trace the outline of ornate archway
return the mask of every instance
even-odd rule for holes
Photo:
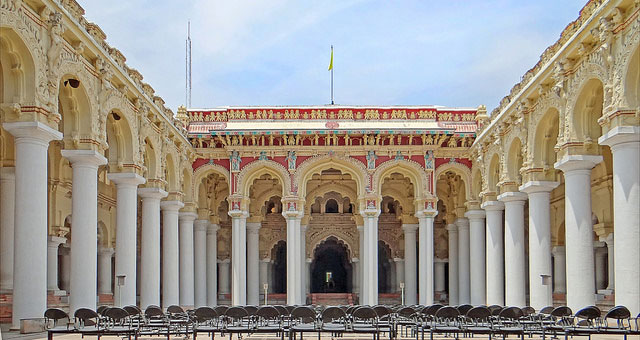
[[[334,237],[329,237],[315,248],[313,254],[313,260],[311,264],[311,293],[348,293],[352,292],[352,277],[353,273],[352,266],[349,260],[349,256],[347,246],[341,241]]]

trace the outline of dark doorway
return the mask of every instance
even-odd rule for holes
[[[391,251],[389,247],[383,241],[379,241],[378,252],[378,293],[389,293],[391,289],[390,274],[390,270],[392,270],[390,262],[391,262]]]
[[[276,245],[274,251],[274,270],[273,274],[274,276],[273,280],[274,282],[273,293],[279,294],[286,293],[287,283],[286,277],[287,269],[287,249],[285,241],[279,241]]]
[[[352,290],[352,267],[349,261],[349,257],[345,245],[334,237],[330,237],[314,250],[314,259],[311,265],[311,293],[350,293]]]

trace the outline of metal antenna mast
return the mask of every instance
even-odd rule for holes
[[[188,21],[188,35],[186,41],[186,52],[185,59],[186,57],[185,63],[186,67],[185,92],[185,104],[189,109],[191,106],[191,101],[192,79],[192,70],[191,49],[190,26],[190,21]]]

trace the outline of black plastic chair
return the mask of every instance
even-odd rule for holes
[[[320,318],[320,326],[319,328],[321,331],[330,332],[333,334],[340,333],[344,333],[347,329],[347,315],[344,309],[337,307],[326,307],[322,312]]]
[[[224,332],[229,334],[229,338],[231,339],[233,334],[238,334],[239,339],[242,333],[249,334],[251,327],[249,314],[245,308],[239,306],[235,306],[227,309],[225,313],[225,321]]]
[[[221,327],[220,329],[218,315],[213,308],[205,306],[206,307],[200,307],[195,310],[194,313],[193,321],[195,321],[195,325],[193,325],[193,336],[195,340],[198,332],[207,333],[209,337],[214,338],[216,332],[221,332]]]
[[[440,333],[449,334],[455,334],[457,340],[459,333],[463,331],[460,325],[460,314],[458,310],[454,307],[448,306],[444,306],[446,307],[439,308],[436,312],[433,320],[429,329],[430,333],[430,339],[433,339],[434,334]]]
[[[519,307],[506,307],[499,313],[498,318],[498,323],[494,329],[495,333],[501,334],[503,337],[503,339],[510,335],[518,335],[524,340],[525,329],[521,322],[521,318],[525,315]]]
[[[603,326],[599,330],[599,334],[608,334],[623,335],[625,340],[626,340],[628,335],[640,335],[640,332],[632,330],[631,325],[631,315],[629,310],[624,306],[615,306],[608,311],[604,317],[603,322]],[[609,320],[614,320],[615,324],[610,326]]]
[[[308,306],[297,306],[291,310],[289,317],[289,338],[296,338],[297,333],[300,333],[302,338],[304,333],[312,332],[316,332],[318,330],[317,323],[317,315],[315,311],[312,307]]]
[[[465,333],[474,335],[479,334],[488,334],[491,340],[492,333],[491,312],[489,308],[485,306],[478,306],[471,309],[466,313],[464,322],[461,327]]]
[[[351,328],[350,331],[356,333],[372,334],[374,339],[379,339],[379,332],[377,323],[378,315],[372,307],[368,306],[360,306],[352,312]]]
[[[50,308],[45,311],[44,315],[45,321],[45,326],[47,330],[69,330],[69,325],[70,319],[67,313],[60,309],[54,308]],[[64,320],[66,320],[66,324],[59,325],[59,323]]]

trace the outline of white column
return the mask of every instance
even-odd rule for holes
[[[259,281],[259,230],[261,226],[261,222],[246,222],[247,236],[247,268],[246,266],[247,274],[247,305],[258,305],[260,292]]]
[[[47,234],[47,171],[48,167],[47,158],[47,149],[51,140],[58,140],[62,138],[62,134],[44,124],[36,122],[3,123],[4,128],[15,137],[15,204],[14,237],[14,270],[12,320],[12,328],[19,328],[21,319],[30,318],[41,318],[47,306],[46,287],[46,264]]]
[[[207,285],[206,278],[207,280],[206,258],[206,234],[209,224],[209,220],[196,220],[194,223],[194,307],[196,308],[206,306],[207,300],[207,294],[206,289]]]
[[[608,284],[606,289],[610,294],[613,290],[615,285],[615,271],[614,248],[614,233],[610,233],[605,239],[601,238],[602,241],[606,243],[607,249],[608,273]]]
[[[378,217],[380,213],[378,210],[365,210],[362,214],[364,221],[364,249],[363,264],[364,276],[363,285],[365,293],[364,299],[361,299],[361,304],[370,305],[374,305],[378,304]]]
[[[419,216],[419,228],[418,232],[419,236],[419,245],[418,252],[420,270],[419,271],[419,303],[423,305],[429,305],[433,304],[434,296],[434,236],[433,222],[435,216],[435,212],[427,212]]]
[[[72,313],[81,308],[96,309],[97,279],[96,274],[88,275],[86,273],[97,273],[97,224],[98,220],[97,211],[98,182],[97,175],[99,166],[107,163],[106,157],[93,150],[62,150],[62,156],[68,159],[71,164],[73,176],[72,181],[72,211],[71,220],[73,240],[71,247],[71,272],[69,305]]]
[[[594,247],[595,274],[595,280],[596,291],[606,288],[606,278],[607,274],[606,271],[607,251],[604,243],[600,242],[595,242]]]
[[[115,288],[114,301],[114,305],[121,306],[136,305],[137,269],[136,270],[137,260],[137,189],[138,185],[145,183],[145,179],[140,175],[133,173],[110,173],[106,176],[111,182],[115,183],[117,192],[116,195],[117,200],[116,207],[116,238],[115,261],[115,276],[125,276],[124,285]]]
[[[193,212],[179,212],[179,270],[180,274],[179,283],[179,299],[180,305],[191,309],[194,305],[194,291],[195,287],[194,282],[194,253],[193,249],[194,241],[194,222],[197,217],[197,214]]]
[[[470,288],[470,304],[475,305],[486,305],[486,282],[485,267],[486,263],[485,250],[485,210],[468,210],[465,214],[469,221],[469,233],[470,237],[469,252],[470,263],[469,278],[471,283]]]
[[[47,290],[55,292],[59,291],[58,282],[58,252],[60,244],[66,243],[66,239],[61,237],[50,236],[48,237],[47,258]]]
[[[246,305],[246,253],[246,219],[248,214],[243,211],[230,211],[229,214],[232,218],[232,242],[231,271],[231,283],[232,287],[231,292],[231,297],[232,305],[236,306],[241,305]]]
[[[310,287],[311,267],[312,259],[308,257],[305,261],[305,295],[304,293],[305,300],[303,301],[306,305],[306,300],[307,294],[310,294]]]
[[[301,302],[306,305],[306,300],[307,295],[306,293],[307,279],[306,248],[306,235],[307,225],[300,225],[300,255],[301,259],[300,264],[300,273],[303,273],[300,277],[300,282]]]
[[[365,289],[367,288],[364,284],[364,226],[357,226],[358,233],[359,253],[359,261],[360,259],[359,268],[359,279],[360,285],[359,298],[359,302],[361,305],[365,294]]]
[[[504,203],[497,201],[488,201],[482,204],[482,206],[486,213],[486,290],[487,288],[486,301],[486,305],[504,305],[504,258],[503,235],[503,217]]]
[[[60,256],[62,257],[60,265],[60,269],[59,288],[62,290],[67,291],[69,290],[70,272],[70,246],[68,243],[62,245],[59,250]]]
[[[353,275],[352,279],[353,289],[353,293],[359,293],[360,291],[360,284],[359,280],[360,276],[359,270],[360,272],[359,265],[359,258],[355,257],[353,257],[351,261],[352,261],[352,271]]]
[[[405,269],[404,262],[405,264],[405,259],[399,258],[394,258],[396,275],[395,274],[396,279],[396,283],[393,285],[397,288],[396,292],[400,292],[400,284],[403,283],[404,285],[405,275]],[[405,297],[406,295],[406,285],[405,287]]]
[[[112,259],[114,252],[114,248],[104,248],[100,247],[98,255],[98,294],[113,294],[112,289],[112,277],[113,279],[112,270]]]
[[[229,271],[230,273],[229,267],[230,261],[229,259],[225,259],[223,260],[219,260],[218,264],[219,266],[219,279],[220,283],[219,292],[221,294],[229,294],[230,292]]]
[[[552,248],[552,251],[554,263],[554,270],[553,277],[554,287],[553,289],[554,293],[566,293],[566,265],[565,246],[557,246]]]
[[[512,306],[522,307],[526,306],[526,273],[525,260],[524,237],[524,205],[527,198],[526,194],[518,192],[506,192],[497,197],[505,206],[505,285],[505,305]]]
[[[217,281],[217,232],[219,229],[219,225],[211,223],[207,231],[207,243],[206,248],[207,257],[206,262],[207,270],[206,268],[207,276],[207,305],[211,307],[217,305],[218,284]]]
[[[448,239],[449,251],[449,305],[455,306],[459,304],[459,296],[458,269],[458,238],[457,225],[453,224],[449,224],[446,228],[448,231],[449,241]]]
[[[415,305],[417,302],[417,278],[416,271],[417,267],[416,258],[416,232],[418,228],[418,224],[403,224],[402,228],[404,232],[405,260],[404,280],[405,284],[405,304],[410,305]]]
[[[470,304],[470,248],[469,220],[465,218],[458,218],[455,222],[458,228],[458,304]]]
[[[640,126],[620,126],[612,129],[599,139],[599,144],[610,145],[613,156],[613,194],[615,238],[614,257],[619,260],[615,261],[615,275],[618,279],[615,283],[615,305],[625,305],[634,316],[640,313],[640,264],[640,254],[638,250],[640,242],[640,190]]]
[[[541,181],[530,181],[520,187],[520,191],[527,193],[529,198],[529,279],[530,301],[529,305],[538,310],[553,304],[552,286],[543,284],[542,276],[552,276],[551,248],[550,213],[550,192],[558,186],[559,182]]]
[[[161,201],[161,207],[163,216],[162,233],[163,242],[162,243],[162,306],[166,308],[172,305],[179,305],[179,241],[178,228],[179,210],[185,205],[179,201]]]
[[[436,258],[434,264],[434,290],[437,292],[444,292],[445,290],[445,266],[446,260]]]
[[[15,167],[4,167],[0,169],[0,292],[10,292],[13,288],[14,242],[14,236],[15,196]]]
[[[302,303],[302,295],[300,282],[301,272],[301,263],[304,259],[300,257],[300,218],[297,213],[286,212],[282,214],[285,216],[287,227],[287,304],[291,305],[300,304]]]
[[[261,294],[261,299],[260,304],[264,304],[264,285],[267,284],[268,288],[268,292],[271,292],[273,288],[270,284],[269,281],[269,274],[270,258],[264,258],[266,259],[261,259],[259,265],[259,275],[260,283],[259,287]]]
[[[167,192],[158,188],[139,188],[138,193],[142,198],[142,218],[141,249],[140,264],[141,268],[140,297],[140,307],[143,309],[150,305],[160,305],[160,200],[167,196]]]
[[[565,234],[567,281],[567,305],[573,310],[578,310],[586,306],[595,305],[595,281],[593,243],[593,232],[591,194],[591,171],[594,166],[602,161],[602,156],[571,155],[565,157],[553,166],[563,171],[565,179]],[[634,251],[637,252],[638,241],[636,242]],[[638,235],[637,229],[638,223],[634,234]],[[634,283],[637,290],[639,285]],[[636,276],[636,283],[640,277]],[[628,218],[634,216],[629,214]],[[637,274],[638,269],[634,269]],[[633,208],[637,210],[637,206]]]

